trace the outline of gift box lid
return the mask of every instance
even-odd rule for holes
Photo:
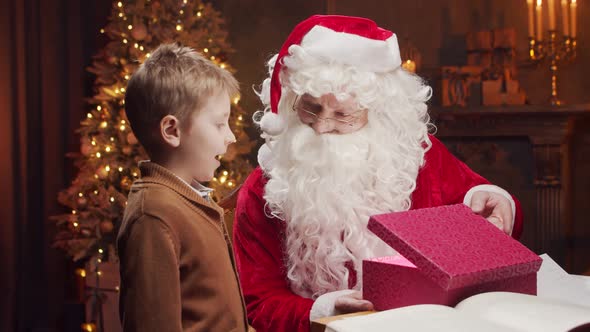
[[[504,233],[484,218],[472,212],[470,208],[463,204],[452,205],[375,215],[370,218],[368,228],[398,252],[414,264],[422,273],[446,290],[537,272],[542,262],[541,258],[523,245]]]

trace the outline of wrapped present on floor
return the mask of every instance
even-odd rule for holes
[[[477,66],[444,66],[442,69],[442,106],[449,106],[457,105],[462,106],[468,106],[481,105],[481,76],[483,71],[483,67]]]
[[[384,310],[419,304],[439,304],[453,306],[465,298],[484,292],[505,291],[536,295],[537,288],[537,274],[542,262],[541,258],[482,217],[473,213],[470,208],[463,204],[406,211],[372,216],[367,227],[402,256],[376,258],[363,261],[363,297],[373,303],[376,310]]]

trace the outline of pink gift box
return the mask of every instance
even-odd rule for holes
[[[505,291],[536,295],[536,274],[543,262],[540,257],[490,223],[484,218],[473,213],[470,208],[463,204],[452,205],[371,216],[368,228],[403,256],[377,258],[363,261],[363,297],[374,304],[376,310],[383,310],[418,304],[439,304],[453,306],[465,298],[482,292]]]

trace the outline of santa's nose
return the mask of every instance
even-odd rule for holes
[[[312,129],[319,135],[332,132],[335,130],[333,121],[329,119],[325,119],[317,118],[316,121],[311,124]]]

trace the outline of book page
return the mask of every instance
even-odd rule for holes
[[[538,297],[553,299],[589,307],[590,309],[590,277],[586,276],[570,275],[564,270],[550,257],[546,253],[539,256],[544,260],[537,275],[537,282],[538,288],[537,293]]]
[[[508,292],[491,292],[476,295],[464,300],[456,306],[457,310],[469,315],[494,322],[498,322],[515,330],[526,331],[549,331],[563,332],[590,322],[590,308],[573,304],[535,296]]]
[[[368,315],[346,318],[328,323],[325,330],[327,332],[364,332],[395,331],[415,331],[420,332],[425,331],[453,331],[504,332],[516,332],[518,331],[502,325],[472,317],[463,314],[459,311],[447,306],[426,304],[411,306],[388,310]]]

